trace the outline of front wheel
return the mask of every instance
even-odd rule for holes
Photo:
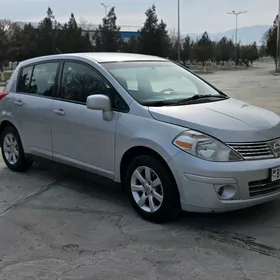
[[[131,201],[133,207],[140,216],[147,220],[154,222],[166,222],[176,217],[181,211],[180,199],[176,183],[166,166],[158,160],[149,156],[144,155],[136,158],[132,161],[128,168],[125,179],[125,186]]]
[[[21,140],[17,131],[14,127],[10,126],[7,126],[3,131],[1,135],[1,150],[3,159],[8,168],[16,172],[21,172],[25,171],[31,167],[32,163],[32,161],[26,158],[22,145]]]

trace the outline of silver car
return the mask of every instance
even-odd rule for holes
[[[228,97],[222,92],[182,66],[162,58],[133,54],[111,53],[84,53],[48,56],[31,59],[19,64],[4,90],[0,95],[0,117],[1,149],[4,161],[11,170],[18,172],[28,170],[34,159],[39,157],[80,168],[108,178],[123,185],[127,191],[134,209],[145,219],[156,222],[163,222],[175,217],[181,210],[200,212],[219,212],[240,209],[273,200],[280,196],[280,117],[274,113]]]

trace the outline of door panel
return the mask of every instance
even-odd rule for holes
[[[25,152],[37,155],[42,155],[50,158],[52,157],[51,134],[51,121],[53,104],[53,100],[51,99],[36,97],[24,94],[12,94],[11,97],[12,115],[12,119],[15,119],[17,122],[19,133],[22,140]]]
[[[13,117],[17,122],[18,129],[24,146],[25,152],[50,158],[52,158],[51,131],[51,123],[53,107],[53,101],[52,97],[55,85],[55,78],[57,73],[59,62],[55,61],[47,62],[25,67],[20,70],[17,88],[17,93],[12,94],[11,99],[12,113]]]
[[[64,61],[60,76],[58,99],[54,101],[52,133],[53,157],[55,160],[70,164],[87,169],[95,173],[114,179],[115,145],[115,136],[119,112],[123,110],[127,110],[127,105],[112,86],[108,82],[92,65],[76,60]],[[103,94],[109,97],[112,103],[113,119],[109,121],[104,120],[102,111],[87,109],[86,104],[87,97],[94,94]]]
[[[52,129],[53,159],[84,168],[96,173],[113,179],[114,167],[114,157],[115,135],[118,117],[119,113],[114,113],[113,119],[110,121],[103,120],[102,113],[101,111],[89,110],[85,105],[62,101],[54,100],[54,107]],[[59,114],[58,112],[63,112],[63,114]]]

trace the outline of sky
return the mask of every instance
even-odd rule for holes
[[[99,24],[105,14],[105,10],[101,3],[102,2],[107,5],[115,6],[116,12],[118,19],[117,23],[122,26],[141,26],[145,20],[145,12],[152,4],[156,5],[158,17],[166,22],[169,30],[177,29],[177,0],[78,0],[0,0],[0,18],[8,18],[15,21],[20,21],[37,22],[45,17],[47,8],[51,7],[57,20],[61,22],[67,21],[72,11],[77,20],[83,19],[92,24]],[[225,13],[233,11],[249,11],[245,14],[239,16],[239,27],[257,25],[271,25],[278,11],[278,6],[279,0],[180,0],[181,4],[181,29],[182,33],[200,33],[206,31],[212,33],[229,30],[235,28],[235,17]]]

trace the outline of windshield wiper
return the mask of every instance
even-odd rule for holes
[[[177,100],[163,100],[159,101],[152,101],[142,102],[141,104],[145,106],[150,106],[155,107],[166,106],[177,105]]]
[[[223,95],[205,95],[197,94],[193,96],[188,98],[180,99],[172,99],[166,100],[152,101],[142,102],[141,104],[145,106],[155,106],[153,107],[167,106],[178,105],[187,103],[193,101],[199,100],[200,99],[211,98],[226,99],[230,97]]]
[[[228,96],[224,95],[209,95],[211,94],[207,95],[197,94],[193,96],[188,98],[182,99],[181,99],[176,103],[179,104],[184,103],[188,103],[190,101],[195,101],[200,99],[211,98],[226,99],[230,98]]]

